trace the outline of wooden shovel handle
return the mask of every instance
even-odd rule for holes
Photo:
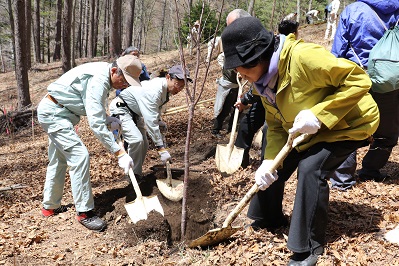
[[[133,186],[134,190],[136,194],[136,199],[142,199],[143,197],[137,181],[134,174],[133,170],[130,166],[128,174]],[[114,134],[114,135],[119,146],[124,150],[124,146],[122,141],[120,137],[120,134]]]
[[[274,159],[272,164],[270,168],[270,172],[274,172],[282,163],[292,149],[305,139],[309,135],[305,134],[300,135],[296,138],[291,134],[290,134],[286,143]],[[229,227],[238,215],[249,202],[255,194],[259,191],[259,186],[255,183],[241,200],[238,204],[230,213],[224,222],[222,228]]]
[[[238,108],[235,108],[234,113],[233,122],[231,130],[229,142],[227,146],[229,151],[229,155],[232,152],[234,144],[234,139],[235,133],[237,126],[239,114],[239,112]],[[244,84],[241,84],[238,73],[236,78],[239,86],[237,101],[241,96],[243,88],[248,81],[245,81]]]
[[[168,161],[166,161],[167,178],[167,182],[170,187],[172,187],[172,170],[171,172],[170,162]]]

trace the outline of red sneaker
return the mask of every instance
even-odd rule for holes
[[[60,213],[66,212],[68,209],[68,207],[64,205],[61,205],[61,206],[55,209],[47,209],[43,208],[42,207],[41,212],[44,217],[47,217],[59,214]]]

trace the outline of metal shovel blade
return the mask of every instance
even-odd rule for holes
[[[163,195],[168,199],[172,201],[180,201],[183,197],[183,193],[184,185],[183,181],[177,180],[173,180],[172,178],[172,174],[171,170],[170,163],[168,160],[166,163],[167,174],[167,178],[165,179],[157,179],[156,181],[158,188]]]
[[[238,121],[239,113],[238,107],[234,112],[233,122],[230,135],[229,142],[228,144],[218,144],[216,148],[215,160],[218,170],[223,174],[231,174],[238,170],[242,162],[242,157],[245,150],[238,148],[234,146],[234,137],[236,130]],[[247,81],[242,85],[239,79],[239,77],[237,74],[237,81],[239,86],[238,95],[241,96],[243,86],[247,83]]]
[[[129,216],[133,223],[136,223],[141,220],[146,220],[148,217],[148,213],[149,213],[153,210],[158,212],[162,214],[164,217],[164,212],[162,207],[157,196],[152,196],[150,197],[144,197],[141,199],[137,199],[132,202],[128,203],[124,205],[127,212]]]
[[[222,144],[218,144],[217,147],[215,157],[216,164],[219,170],[222,174],[226,174],[229,175],[233,173],[238,170],[242,163],[243,155],[244,153],[244,149],[239,147],[233,146],[233,148],[229,147],[229,144],[225,145]]]
[[[164,196],[168,199],[172,201],[180,201],[183,197],[183,182],[178,180],[171,180],[171,184],[168,179],[157,179],[156,181],[158,188],[162,194]]]
[[[129,176],[132,182],[132,184],[136,194],[136,199],[132,202],[125,204],[125,208],[127,212],[133,223],[136,223],[141,220],[146,220],[148,216],[146,215],[153,210],[161,213],[164,217],[164,212],[162,207],[157,196],[143,197],[140,189],[132,169],[130,167],[129,172]]]
[[[233,227],[229,226],[224,228],[219,228],[213,229],[209,231],[204,235],[192,241],[189,245],[190,248],[194,248],[200,246],[211,246],[216,244],[228,238],[236,232],[242,229],[242,227]]]

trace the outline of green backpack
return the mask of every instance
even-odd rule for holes
[[[396,23],[395,26],[390,29],[387,28],[384,23],[375,11],[373,10],[381,23],[386,30],[384,34],[371,50],[369,55],[367,72],[372,82],[372,91],[379,93],[385,93],[399,89],[399,25],[398,27],[399,19]]]

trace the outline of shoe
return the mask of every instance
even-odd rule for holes
[[[89,212],[78,212],[76,218],[79,222],[87,228],[91,230],[98,231],[100,232],[106,228],[106,223],[101,219],[92,211],[87,211]]]
[[[380,173],[376,176],[372,176],[367,174],[359,174],[359,178],[361,182],[370,181],[381,182],[385,181],[385,179],[389,177],[386,173]]]
[[[212,130],[212,132],[213,136],[217,138],[218,139],[220,139],[224,137],[221,135],[219,130]]]
[[[288,264],[288,266],[315,266],[317,262],[320,255],[314,254],[309,253],[311,252],[306,252],[304,253],[294,253],[290,260]]]
[[[43,208],[42,207],[41,212],[44,217],[48,217],[56,215],[67,211],[68,209],[68,207],[64,205],[61,205],[61,206],[55,209],[47,209]]]
[[[261,220],[256,220],[249,225],[250,226],[251,226],[254,231],[258,231],[264,229],[265,229],[270,232],[272,232],[279,228],[288,226],[289,224],[288,217],[284,216],[281,217],[283,218],[273,220],[273,222],[268,222]]]

